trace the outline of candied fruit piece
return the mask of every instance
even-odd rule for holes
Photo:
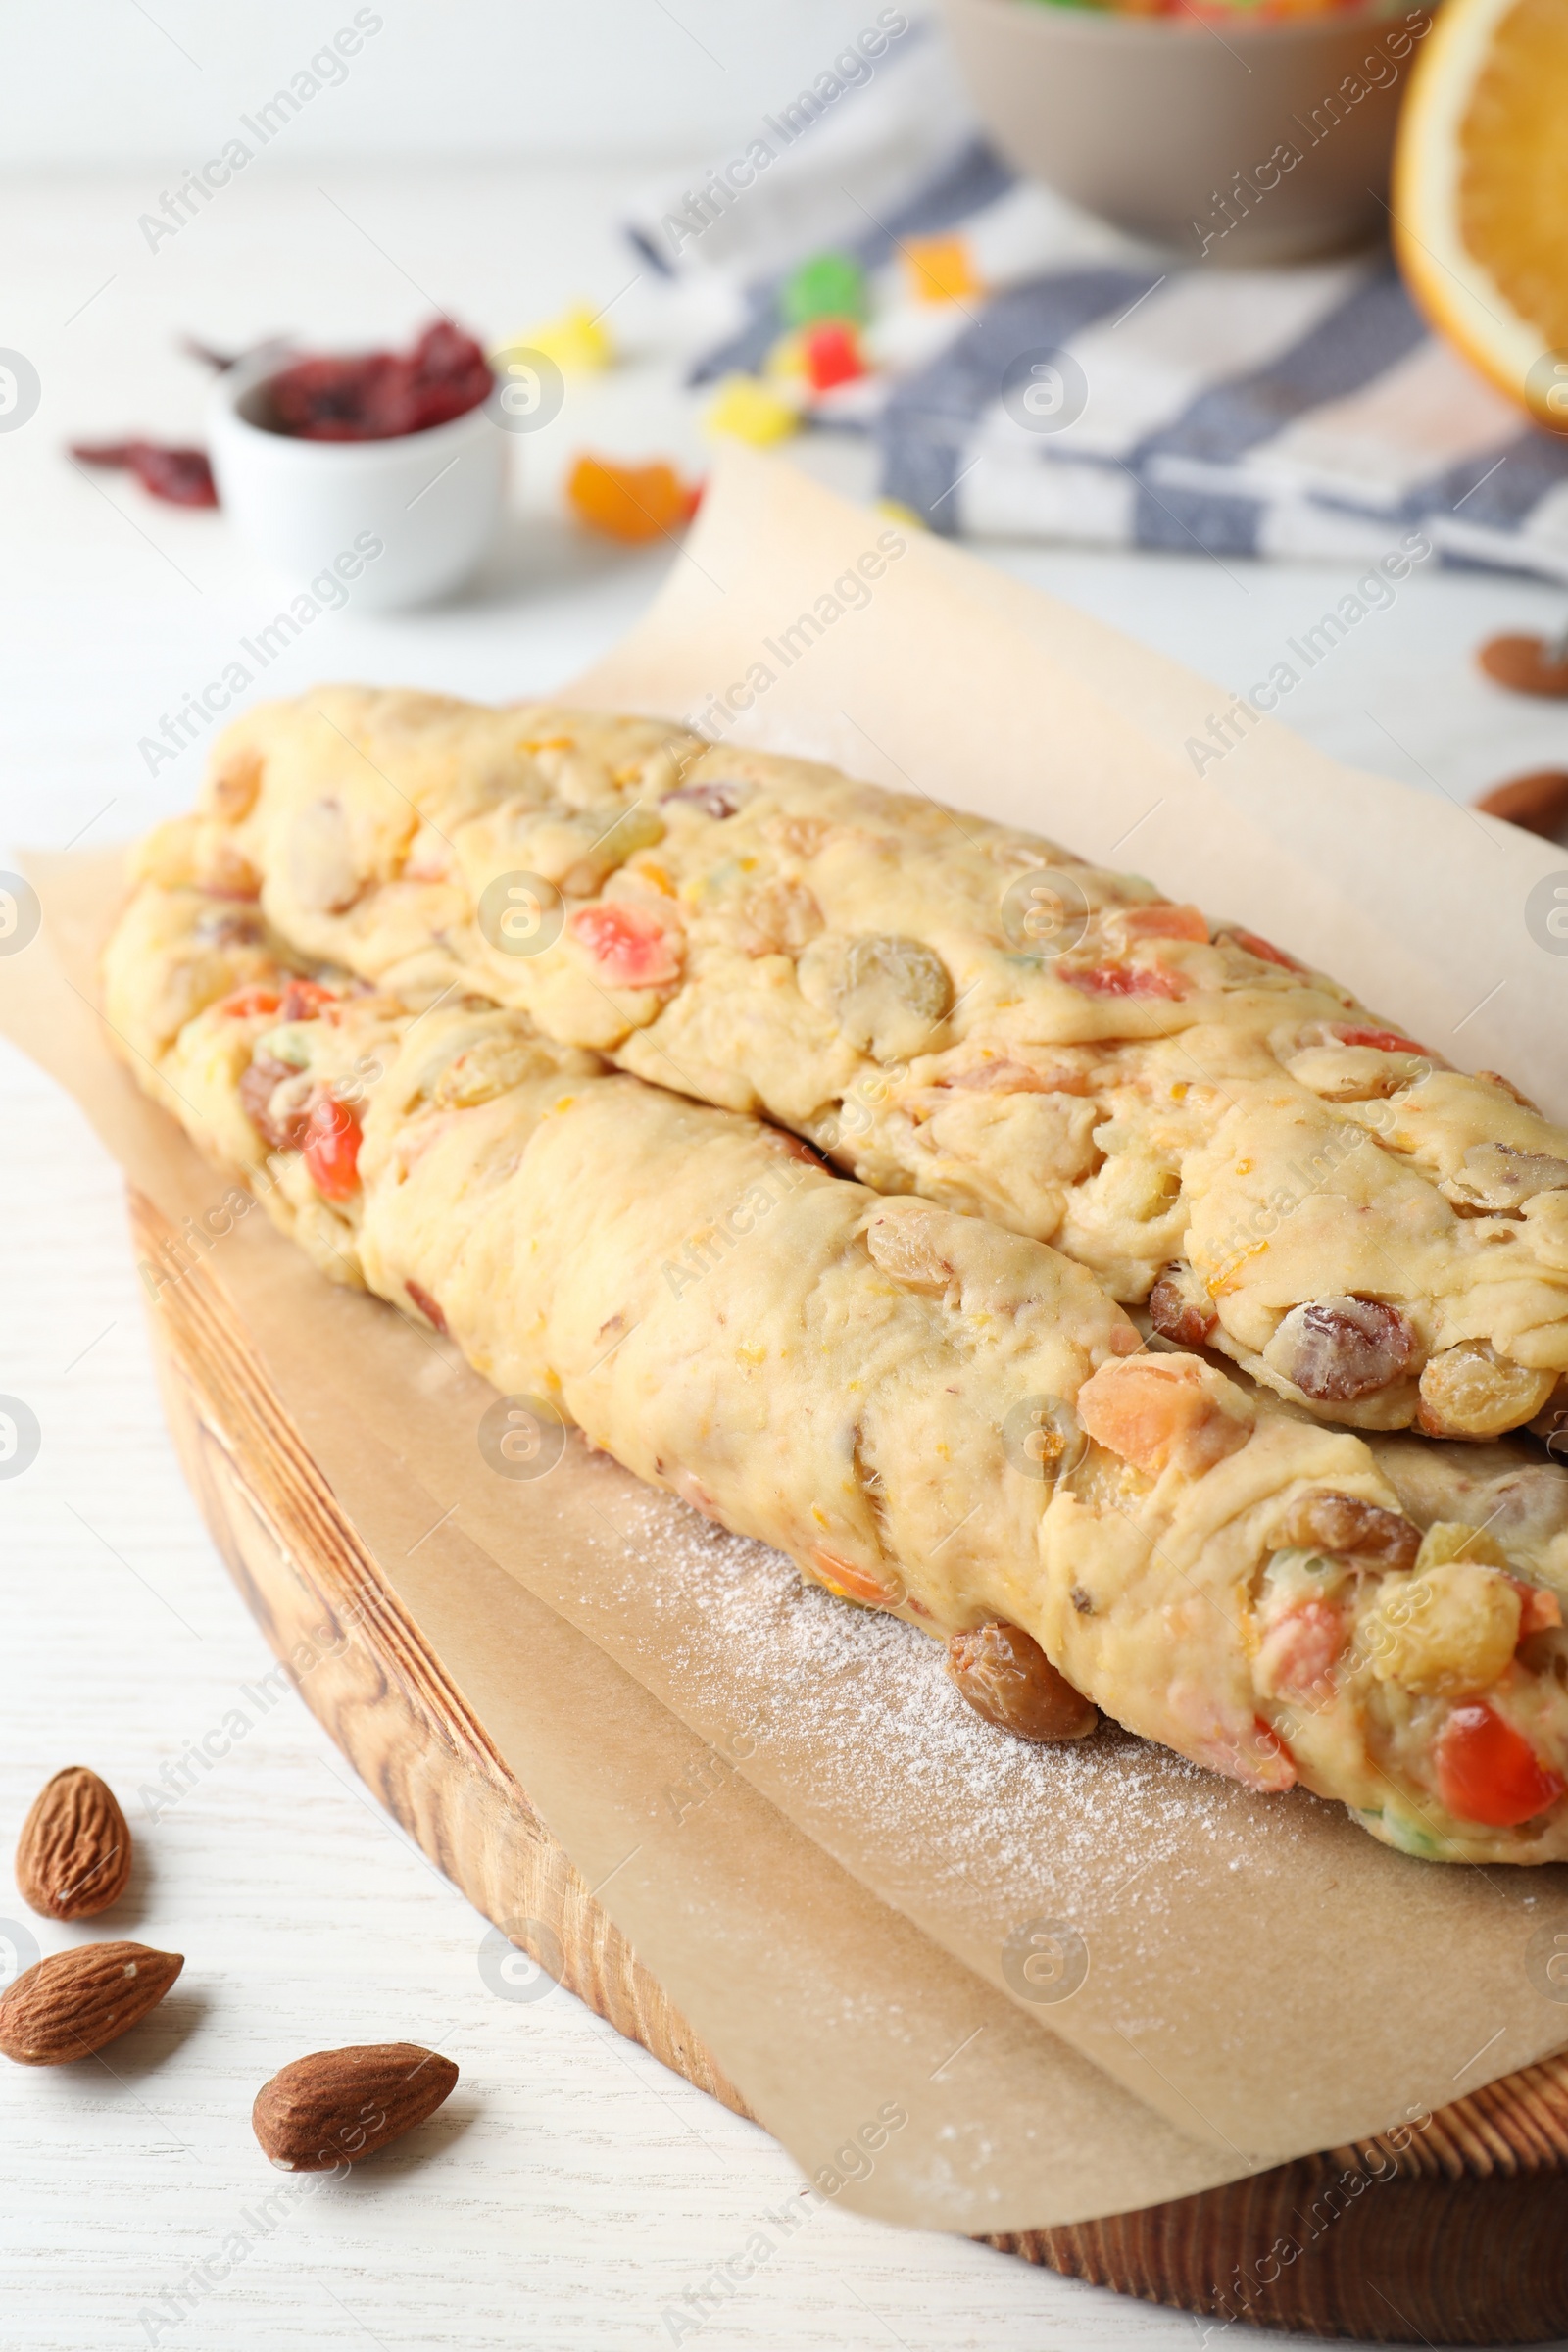
[[[812,256],[798,266],[783,283],[780,305],[786,321],[793,326],[805,326],[825,318],[862,321],[868,315],[869,304],[865,270],[859,262],[847,253],[828,251]]]
[[[553,361],[565,373],[595,372],[612,365],[617,356],[612,335],[585,304],[573,304],[556,318],[511,339],[507,349],[523,348],[536,351]]]
[[[813,389],[821,393],[863,376],[868,372],[856,329],[852,323],[841,320],[826,320],[808,328],[803,339],[804,372]]]
[[[797,431],[801,420],[797,408],[761,379],[737,372],[720,381],[704,420],[710,433],[729,436],[759,446],[766,446]]]
[[[641,466],[630,466],[585,454],[576,459],[567,480],[566,493],[570,507],[583,524],[629,543],[647,541],[682,528],[693,516],[701,498],[701,486],[685,484],[671,465],[660,460]]]
[[[919,301],[931,303],[957,301],[983,293],[983,284],[974,267],[968,241],[959,234],[906,239],[901,246],[912,295]]]

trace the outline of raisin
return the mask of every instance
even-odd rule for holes
[[[438,1332],[446,1333],[449,1329],[445,1314],[432,1295],[413,1278],[406,1280],[404,1287],[407,1297],[416,1308]]]
[[[1270,1357],[1304,1396],[1321,1402],[1350,1402],[1379,1392],[1407,1372],[1418,1350],[1415,1333],[1399,1311],[1378,1300],[1345,1295],[1301,1303],[1287,1313],[1270,1347]]]
[[[954,1636],[948,1645],[947,1670],[967,1703],[988,1722],[1020,1738],[1042,1743],[1080,1739],[1095,1731],[1100,1719],[1097,1709],[1054,1667],[1036,1641],[1019,1627],[996,1621]]]
[[[1403,1515],[1359,1498],[1326,1490],[1307,1494],[1297,1501],[1280,1532],[1282,1544],[1365,1559],[1390,1570],[1404,1570],[1413,1566],[1421,1544],[1420,1531]]]
[[[298,1150],[303,1143],[310,1118],[311,1104],[305,1084],[298,1086],[299,1099],[274,1115],[271,1106],[275,1090],[286,1081],[302,1081],[302,1073],[270,1055],[258,1053],[240,1079],[238,1089],[241,1106],[263,1140],[272,1150]]]
[[[1168,1271],[1156,1281],[1149,1299],[1150,1317],[1155,1331],[1184,1349],[1202,1347],[1218,1318],[1209,1306],[1190,1296],[1188,1288]]]
[[[1568,1188],[1568,1162],[1553,1154],[1528,1152],[1499,1142],[1484,1142],[1470,1146],[1464,1153],[1463,1174],[1454,1180],[1458,1189],[1490,1209],[1515,1210],[1542,1193]]]
[[[1533,1370],[1501,1356],[1486,1342],[1466,1342],[1442,1351],[1430,1359],[1421,1376],[1418,1425],[1425,1435],[1453,1439],[1485,1440],[1494,1438],[1533,1419],[1550,1400],[1556,1384],[1555,1372]]]
[[[721,821],[732,817],[753,794],[756,788],[745,783],[713,781],[681,786],[664,796],[662,805],[672,803],[692,806],[710,819]]]

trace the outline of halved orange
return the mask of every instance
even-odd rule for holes
[[[1549,428],[1568,433],[1568,0],[1446,0],[1418,59],[1402,114],[1394,163],[1395,246],[1412,295],[1431,321],[1491,380]]]

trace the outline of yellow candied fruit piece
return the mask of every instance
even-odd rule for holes
[[[705,414],[705,427],[711,434],[731,437],[760,448],[788,437],[800,428],[801,418],[796,407],[758,377],[734,373],[722,379]]]
[[[1436,1566],[1458,1560],[1507,1570],[1510,1564],[1506,1553],[1494,1538],[1465,1523],[1436,1522],[1427,1531],[1423,1538],[1415,1565],[1418,1574]]]
[[[925,516],[902,502],[889,498],[878,498],[874,503],[874,512],[892,521],[910,529],[925,531],[930,528]]]
[[[805,333],[795,329],[779,337],[769,349],[763,364],[764,379],[803,383],[808,379]]]
[[[584,304],[573,304],[556,318],[517,336],[504,349],[523,348],[536,351],[553,361],[564,373],[598,371],[612,365],[617,357],[612,337]]]
[[[1364,1645],[1376,1680],[1397,1683],[1413,1692],[1460,1695],[1489,1689],[1509,1667],[1521,1633],[1522,1601],[1513,1585],[1492,1565],[1453,1558],[1389,1581],[1363,1627]]]

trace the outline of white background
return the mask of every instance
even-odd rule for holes
[[[878,0],[374,0],[385,26],[352,63],[345,82],[314,99],[288,130],[295,156],[609,160],[714,151],[808,83],[861,27],[875,22]],[[0,8],[0,153],[14,165],[197,164],[356,15],[355,0],[74,0],[70,8],[40,8],[34,0],[4,0]]]
[[[135,1791],[225,1711],[268,1657],[200,1527],[161,1430],[116,1176],[74,1109],[9,1051],[0,1054],[0,1392],[27,1398],[45,1431],[36,1465],[0,1486],[0,1856],[46,1774],[73,1760],[102,1769],[130,1808],[142,1855],[129,1900],[101,1927],[185,1951],[186,1976],[159,2015],[96,2063],[0,2076],[0,2352],[81,2352],[149,2341],[141,2318],[273,2182],[248,2132],[249,2101],[275,2067],[309,2048],[408,2036],[449,2048],[464,2072],[451,2106],[414,2140],[296,2211],[163,2340],[198,2352],[312,2347],[657,2346],[671,2341],[661,2315],[800,2184],[787,2158],[555,1991],[534,2005],[499,2001],[478,1977],[482,1923],[389,1826],[292,1696],[177,1806],[150,1824]],[[574,447],[703,457],[658,302],[613,233],[617,211],[647,162],[695,160],[809,73],[823,48],[874,12],[809,0],[785,9],[677,0],[685,30],[657,0],[607,6],[398,8],[350,79],[176,241],[150,256],[134,229],[164,166],[188,162],[352,11],[196,7],[183,0],[85,0],[73,10],[0,9],[3,151],[51,164],[0,185],[6,261],[0,341],[30,353],[46,386],[37,418],[0,441],[0,845],[123,839],[192,797],[201,749],[150,779],[135,745],[278,601],[220,517],[153,507],[121,477],[74,473],[60,454],[71,435],[197,430],[204,380],[172,348],[178,330],[241,339],[277,325],[342,341],[404,334],[439,300],[498,339],[578,296],[608,304],[631,355],[527,449],[505,540],[474,589],[445,611],[402,619],[326,614],[269,676],[277,691],[343,674],[500,697],[556,686],[629,625],[672,558],[583,540],[560,516],[558,472]],[[905,2235],[823,2209],[700,2335],[704,2346],[943,2347],[1050,2352],[1200,2341],[1194,2320],[1122,2302],[952,2239]],[[1555,624],[1563,599],[1523,582],[1418,574],[1293,697],[1292,721],[1340,755],[1455,797],[1568,752],[1562,712],[1503,697],[1475,674],[1472,649],[1493,628]],[[996,549],[993,556],[1237,688],[1348,585],[1335,571]],[[50,1951],[93,1934],[27,1918],[0,1869],[0,1909]],[[857,454],[814,446],[804,462],[863,486]]]

